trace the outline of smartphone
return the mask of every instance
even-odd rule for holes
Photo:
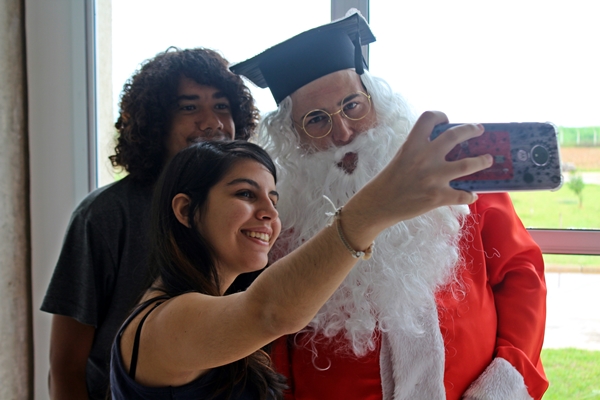
[[[526,122],[520,123],[483,123],[485,131],[481,136],[470,139],[455,146],[446,156],[446,161],[452,161],[484,154],[491,154],[494,159],[493,165],[486,169],[451,181],[450,185],[454,188],[474,192],[494,192],[548,190],[556,190],[560,188],[563,182],[558,142],[558,130],[552,123]],[[442,124],[435,127],[431,135],[432,141],[449,128],[461,124]]]

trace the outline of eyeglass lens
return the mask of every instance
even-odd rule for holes
[[[350,94],[350,95],[343,99],[341,108],[336,114],[339,112],[345,117],[351,120],[359,120],[365,117],[370,110],[371,105],[369,97],[365,94],[360,92]],[[331,131],[332,125],[332,119],[331,114],[323,110],[315,110],[308,113],[303,120],[303,128],[309,136],[316,137],[321,137],[325,136]]]

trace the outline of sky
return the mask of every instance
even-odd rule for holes
[[[600,126],[600,22],[598,11],[600,5],[599,1],[511,0],[496,1],[474,0],[433,1],[429,0],[395,2],[382,0],[372,0],[370,23],[378,39],[370,49],[370,71],[383,77],[402,93],[420,110],[435,109],[444,111],[453,122],[495,122],[550,121],[563,126]]]
[[[386,79],[394,89],[402,93],[418,112],[433,109],[444,111],[452,122],[502,122],[549,121],[561,126],[600,126],[600,23],[595,0],[545,1],[430,0],[408,1],[370,0],[370,25],[378,41],[370,46],[370,72]],[[112,2],[113,23],[113,91],[116,103],[123,84],[143,61],[172,45],[184,48],[202,46],[218,50],[232,63],[242,61],[298,33],[328,22],[330,18],[330,3],[326,0],[305,0],[294,2],[287,0],[224,0],[211,2],[198,0],[120,0]],[[266,112],[276,108],[268,89],[259,89],[249,83],[261,111]]]
[[[325,0],[303,0],[296,2],[285,0],[221,0],[217,1],[195,0],[119,0],[112,2],[113,26],[113,91],[115,98],[115,103],[124,83],[139,67],[142,61],[153,57],[170,46],[176,46],[181,48],[204,47],[219,51],[231,63],[241,62],[284,40],[301,32],[330,21],[330,2]],[[275,109],[276,105],[268,89],[261,89],[248,83],[262,113]]]

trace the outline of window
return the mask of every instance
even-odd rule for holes
[[[572,386],[556,371],[548,368],[546,355],[552,368],[561,369],[557,361],[550,362],[550,354],[561,354],[561,363],[569,350],[555,350],[570,346],[599,351],[597,303],[600,299],[597,288],[600,283],[600,163],[600,77],[598,66],[600,58],[595,3],[575,0],[570,2],[521,1],[483,2],[474,0],[444,1],[409,1],[395,2],[372,0],[370,4],[370,21],[378,40],[370,48],[370,71],[388,80],[393,88],[403,93],[418,111],[433,109],[444,111],[452,122],[497,122],[550,121],[558,126],[565,182],[560,190],[553,192],[527,192],[511,193],[514,205],[525,226],[529,228],[532,235],[544,252],[548,293],[546,329],[543,358],[547,374],[556,374],[547,395],[554,396],[557,389]],[[578,360],[569,364],[574,371],[581,368]]]
[[[548,4],[542,1],[485,3],[469,0],[454,2],[433,1],[392,3],[385,1],[348,0],[297,2],[278,2],[274,0],[235,3],[234,10],[223,11],[222,4],[182,0],[167,4],[160,1],[133,0],[126,2],[97,2],[98,66],[98,186],[105,184],[115,179],[106,157],[112,153],[113,126],[122,85],[139,66],[141,61],[152,57],[169,46],[188,47],[203,46],[218,49],[232,62],[241,61],[301,31],[329,21],[332,8],[339,15],[352,6],[368,9],[371,24],[378,39],[370,48],[370,69],[375,74],[386,78],[395,89],[401,91],[418,111],[436,108],[447,113],[453,122],[551,121],[560,127],[561,152],[565,170],[565,185],[557,192],[511,193],[517,212],[546,253],[598,254],[600,215],[600,105],[600,76],[597,72],[598,54],[595,38],[592,3],[582,1]],[[272,110],[275,106],[268,89],[260,89],[249,84],[262,112]],[[246,29],[249,36],[235,34]]]
[[[107,158],[112,152],[113,146],[114,122],[118,113],[118,99],[124,83],[139,67],[141,62],[172,46],[182,48],[205,47],[217,50],[232,63],[242,61],[300,32],[331,21],[331,6],[328,1],[316,0],[304,0],[300,2],[283,2],[275,0],[224,2],[200,2],[196,0],[179,0],[168,2],[157,0],[130,0],[126,1],[101,2],[97,5],[98,27],[99,110],[101,114],[98,123],[99,174],[98,187],[110,182],[115,178]],[[272,110],[277,107],[268,89],[261,89],[248,82],[261,113]]]
[[[370,72],[386,79],[394,89],[402,92],[418,111],[437,109],[446,112],[452,122],[550,121],[559,126],[566,182],[558,192],[511,193],[518,213],[544,251],[547,269],[558,273],[547,276],[549,290],[563,290],[548,302],[547,338],[550,346],[561,346],[562,337],[577,336],[582,339],[598,334],[585,325],[588,317],[564,308],[564,293],[576,293],[579,287],[594,285],[599,281],[579,273],[575,285],[562,279],[560,273],[600,271],[600,246],[600,84],[597,15],[594,3],[577,0],[569,2],[520,1],[512,0],[495,3],[472,0],[439,1],[332,0],[338,13],[357,3],[368,4],[370,23],[378,40],[369,49]],[[201,46],[219,49],[230,62],[242,61],[291,36],[330,20],[330,1],[312,0],[285,2],[274,0],[238,1],[231,8],[223,2],[131,0],[125,2],[97,2],[99,122],[100,173],[99,186],[114,180],[105,161],[110,152],[112,128],[117,112],[118,96],[124,83],[143,61],[172,45],[183,48]],[[268,89],[259,89],[249,84],[261,110],[265,112],[276,108]],[[570,332],[557,331],[553,325],[557,318],[571,318]],[[597,304],[599,298],[585,297],[582,291],[575,304]]]
[[[434,1],[392,2],[373,0],[370,4],[370,22],[378,39],[370,48],[370,71],[386,78],[395,89],[402,92],[418,111],[433,109],[444,111],[452,122],[484,122],[551,121],[559,127],[565,183],[559,191],[511,193],[517,211],[527,228],[556,229],[552,231],[530,231],[546,253],[600,254],[600,232],[590,230],[600,229],[600,101],[600,75],[598,71],[599,50],[592,2],[576,1],[572,2],[512,1],[494,3],[465,0],[454,2]],[[570,228],[585,230],[573,233]]]

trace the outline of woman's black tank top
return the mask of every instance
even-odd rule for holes
[[[213,380],[216,373],[214,369],[185,385],[174,387],[148,387],[135,382],[135,376],[139,346],[139,339],[142,326],[147,316],[165,300],[170,299],[166,294],[151,299],[139,305],[121,327],[111,348],[110,382],[112,399],[117,400],[133,400],[137,399],[156,400],[160,399],[189,400],[207,399],[222,400],[234,399],[241,400],[251,400],[258,399],[259,395],[255,387],[245,387],[240,384],[236,385],[231,396],[224,394],[216,397],[212,397],[216,392],[217,388]],[[141,319],[136,332],[129,374],[125,369],[121,356],[120,341],[123,331],[134,318],[154,301],[160,301]]]

